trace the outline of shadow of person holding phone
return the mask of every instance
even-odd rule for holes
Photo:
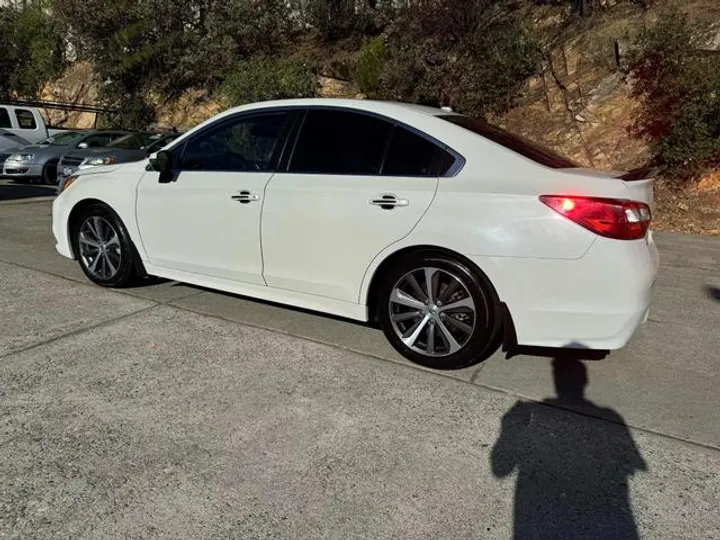
[[[557,396],[540,403],[518,402],[503,416],[501,433],[492,451],[491,460],[493,474],[500,479],[517,471],[514,513],[514,539],[588,539],[616,540],[638,539],[638,534],[629,499],[628,480],[635,472],[647,470],[647,465],[640,454],[622,417],[614,410],[600,407],[585,399],[584,391],[588,381],[586,367],[577,359],[554,359],[553,374]],[[610,422],[563,411],[557,408],[582,410],[586,415],[608,419]]]

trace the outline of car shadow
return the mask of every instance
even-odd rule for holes
[[[556,396],[537,403],[518,400],[502,419],[501,432],[491,452],[491,468],[495,477],[504,478],[516,473],[516,486],[514,500],[514,538],[526,540],[541,539],[637,539],[638,535],[630,501],[629,480],[637,471],[645,471],[649,468],[640,453],[622,416],[612,409],[598,406],[584,397],[588,379],[586,366],[577,359],[555,358],[552,363]],[[593,418],[558,410],[558,408],[580,410]]]
[[[720,302],[720,287],[710,286],[706,286],[705,289],[706,294],[709,298],[714,300]]]
[[[177,282],[176,285],[195,289],[199,291],[250,302],[257,304],[275,307],[294,312],[306,314],[321,317],[326,319],[345,322],[369,328],[380,330],[378,325],[372,321],[368,322],[364,322],[323,312],[257,298],[234,293],[181,282]]]
[[[146,275],[130,286],[129,289],[137,289],[170,283],[173,281],[167,279],[154,276]],[[188,285],[184,284],[180,282],[175,282],[172,286],[182,286],[191,287]]]
[[[0,186],[0,201],[4,201],[19,200],[40,197],[55,196],[57,187],[53,186],[28,184],[12,183],[2,183]]]
[[[606,350],[597,350],[589,349],[577,343],[570,343],[566,347],[560,348],[521,346],[514,345],[505,353],[505,358],[509,359],[519,356],[531,356],[551,358],[560,358],[570,360],[581,360],[596,361],[605,359],[610,353]],[[271,306],[295,312],[324,318],[329,320],[340,321],[382,332],[378,322],[373,320],[364,322],[326,313],[257,298],[185,283],[178,282],[173,286],[182,286],[204,292],[251,302],[261,305]],[[494,354],[488,354],[479,360],[478,365],[486,361]],[[501,348],[490,352],[495,353],[499,352]],[[150,286],[155,283],[143,283]],[[143,286],[142,282],[137,286]]]
[[[589,349],[576,344],[571,344],[566,347],[560,348],[544,347],[522,346],[516,346],[506,354],[506,359],[510,359],[517,356],[532,356],[557,359],[570,360],[583,360],[596,361],[605,359],[611,352],[607,350],[599,350]]]

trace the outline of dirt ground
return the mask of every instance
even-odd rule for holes
[[[657,230],[709,235],[720,235],[720,170],[715,173],[707,176],[697,184],[691,185],[684,189],[678,189],[672,186],[666,181],[658,181],[655,186],[655,198],[656,206],[653,218],[653,228]]]

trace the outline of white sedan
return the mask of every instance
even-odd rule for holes
[[[503,344],[611,350],[623,347],[647,317],[659,260],[649,227],[654,182],[640,174],[622,176],[584,169],[568,160],[492,126],[449,111],[397,103],[333,100],[294,100],[254,104],[232,109],[193,129],[144,162],[97,168],[69,179],[53,206],[53,229],[59,254],[77,260],[90,281],[106,287],[121,287],[146,274],[358,320],[378,322],[391,344],[409,360],[435,368],[459,368],[483,360]]]

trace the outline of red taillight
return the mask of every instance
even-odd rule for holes
[[[581,226],[601,236],[614,239],[627,240],[634,240],[643,238],[646,234],[651,222],[651,215],[650,208],[644,203],[626,200],[572,196],[543,195],[539,199],[550,208]]]

